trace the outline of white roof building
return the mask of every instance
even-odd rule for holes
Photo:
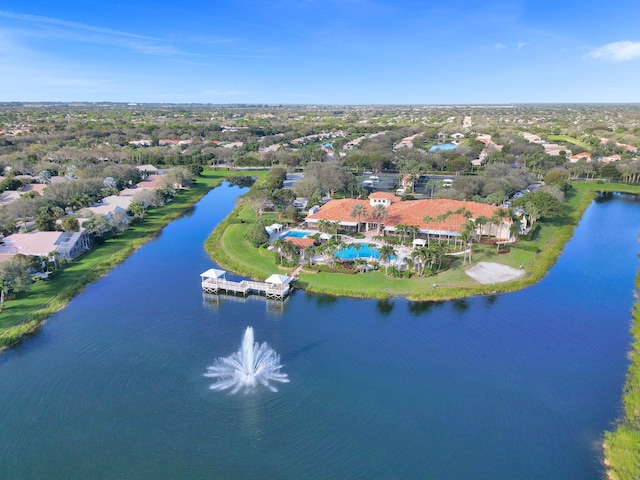
[[[99,214],[106,215],[110,213],[119,209],[127,210],[132,201],[132,196],[123,196],[111,195],[113,196],[104,197],[100,203],[87,208],[95,214]]]

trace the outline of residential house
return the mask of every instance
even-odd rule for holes
[[[587,152],[583,152],[578,154],[572,155],[568,158],[571,163],[575,163],[581,160],[586,160],[584,161],[591,162],[592,160],[592,155]]]
[[[4,244],[0,246],[0,258],[6,260],[17,254],[30,255],[41,257],[48,256],[51,252],[56,252],[62,257],[68,260],[75,258],[89,249],[90,245],[90,240],[84,231],[78,232],[43,232],[35,231],[28,233],[18,233],[10,235],[4,238]]]
[[[103,198],[100,203],[93,205],[87,208],[96,215],[99,214],[105,215],[108,219],[113,212],[118,211],[127,211],[128,208],[132,201],[132,196],[111,195]]]
[[[136,166],[136,168],[143,174],[150,175],[154,174],[158,174],[158,168],[151,164],[147,164],[143,165]]]
[[[603,163],[608,163],[621,160],[621,156],[618,154],[614,154],[616,155],[612,155],[598,158],[600,159],[598,160]]]
[[[144,140],[139,140],[129,141],[128,144],[132,145],[135,147],[149,147],[151,146],[151,142],[150,140],[146,140],[142,139]]]

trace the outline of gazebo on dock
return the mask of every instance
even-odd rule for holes
[[[267,298],[283,299],[291,290],[290,283],[295,279],[289,276],[274,274],[269,277],[263,282],[257,282],[249,280],[233,281],[226,280],[226,271],[218,269],[212,268],[200,274],[203,292],[208,293],[216,294],[220,291],[227,293],[247,295],[252,292],[260,294],[264,293]]]
[[[217,279],[221,279],[226,280],[226,271],[219,269],[212,268],[204,272],[200,275],[203,281],[210,278]]]
[[[285,275],[273,274],[264,281],[267,286],[266,291],[267,298],[282,298],[287,295],[290,289],[290,284],[293,278]]]

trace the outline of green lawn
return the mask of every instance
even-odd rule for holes
[[[515,290],[528,286],[540,280],[555,262],[573,233],[575,226],[597,191],[623,191],[640,194],[640,187],[613,184],[577,183],[566,199],[564,216],[551,222],[540,222],[540,227],[532,239],[522,239],[512,246],[508,254],[496,254],[495,247],[487,245],[474,245],[473,263],[483,261],[500,263],[516,268],[523,268],[527,273],[526,278],[498,285],[481,285],[465,274],[461,258],[457,258],[448,270],[427,278],[398,279],[386,276],[383,270],[361,274],[332,273],[324,272],[318,273],[304,268],[296,285],[306,290],[318,293],[359,297],[380,298],[401,295],[414,299],[437,299],[462,297],[472,295]],[[262,249],[256,249],[244,238],[256,220],[255,214],[249,207],[239,207],[215,230],[207,241],[207,250],[218,264],[225,268],[261,281],[272,273],[288,271],[276,265],[275,253]]]
[[[548,135],[547,138],[551,141],[562,141],[566,142],[571,143],[584,149],[588,150],[592,147],[586,143],[572,137],[565,135]]]
[[[637,480],[640,476],[640,302],[636,302],[633,314],[633,320],[631,331],[633,342],[630,357],[631,361],[625,383],[623,399],[623,415],[618,421],[613,431],[605,432],[604,441],[604,451],[608,472],[611,478],[622,480]],[[640,289],[640,272],[636,276],[636,289]]]

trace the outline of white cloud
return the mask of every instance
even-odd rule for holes
[[[497,43],[494,45],[494,49],[497,51],[501,50],[507,47],[505,45],[501,43]]]
[[[528,45],[528,43],[526,42],[520,42],[517,44],[517,48],[520,49],[521,49]]]
[[[45,38],[49,41],[54,38],[58,39],[101,44],[121,47],[149,55],[186,55],[182,52],[158,38],[81,23],[34,15],[18,14],[0,10],[0,18],[5,18],[28,24],[29,30],[14,30],[14,34],[26,37],[40,37]]]
[[[628,61],[640,58],[640,42],[626,41],[620,41],[607,44],[591,51],[586,55],[589,57],[600,60],[620,62],[623,61]]]

